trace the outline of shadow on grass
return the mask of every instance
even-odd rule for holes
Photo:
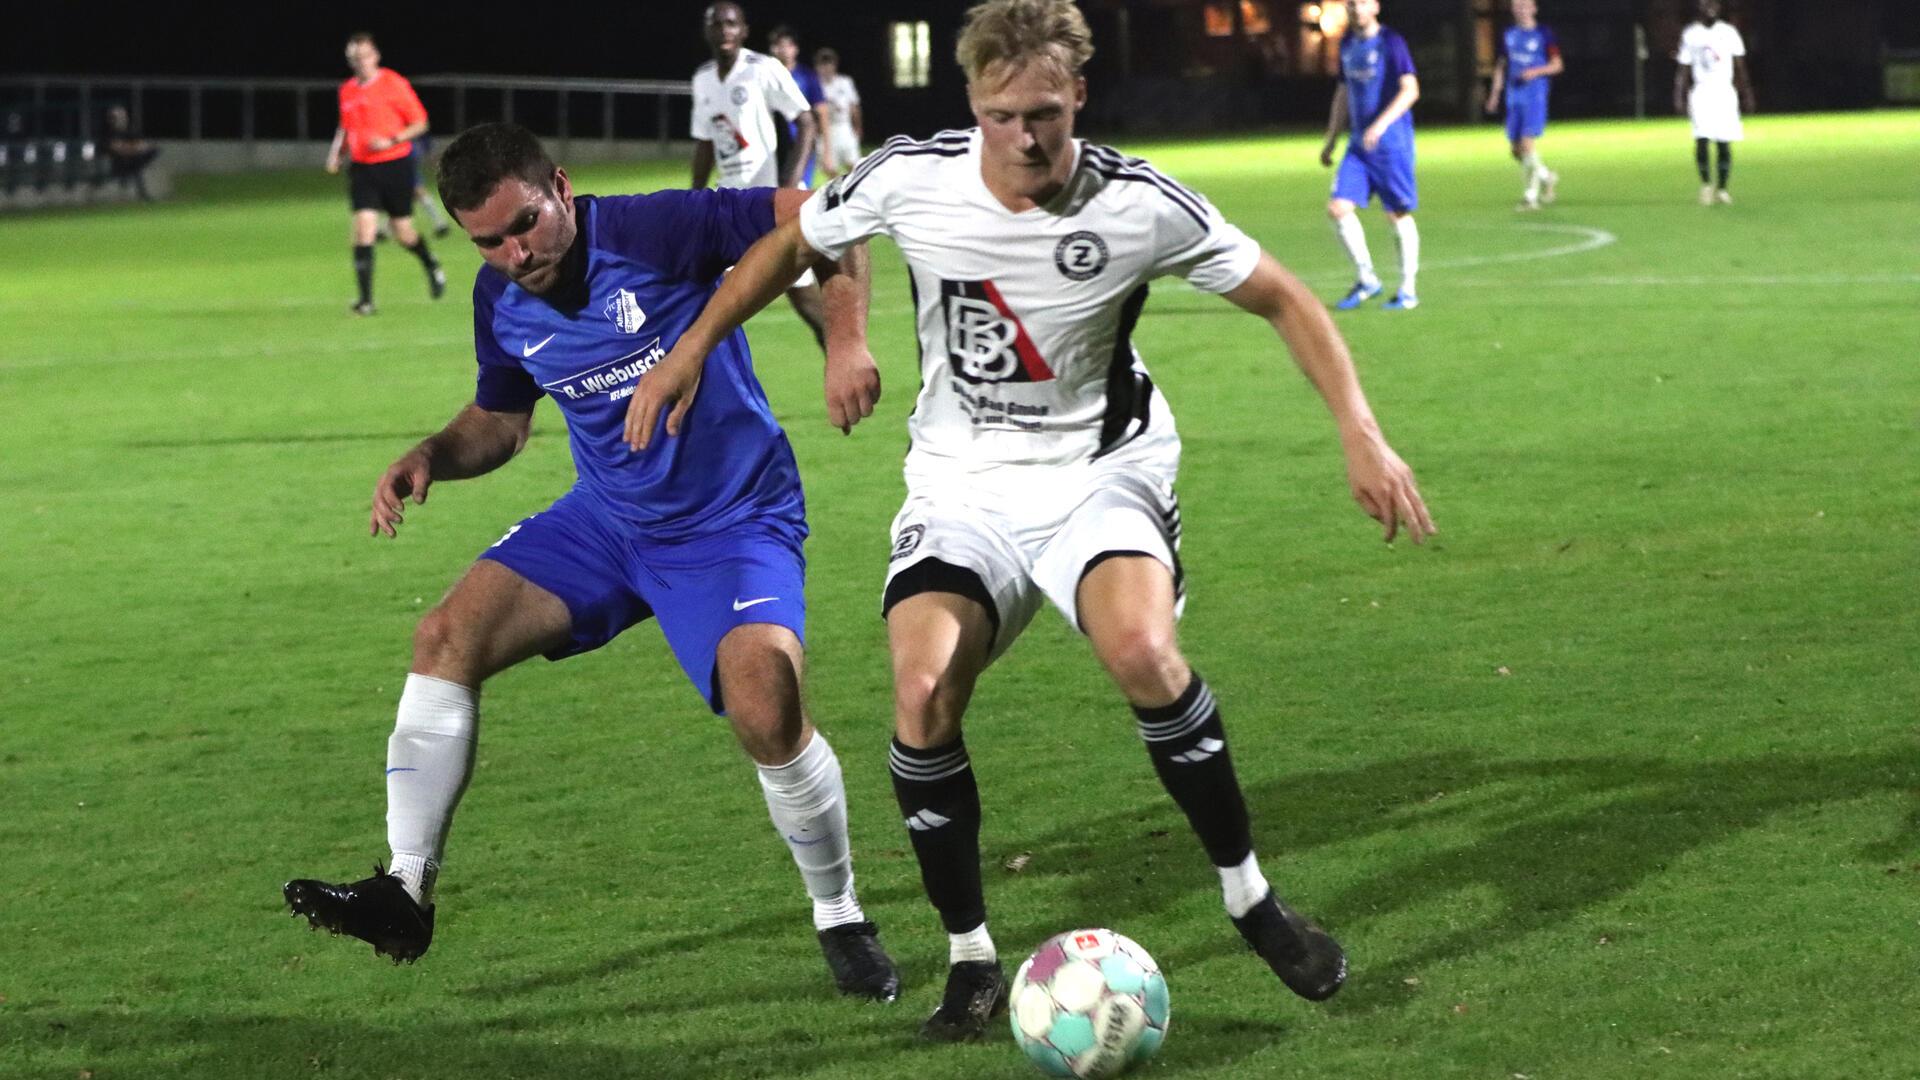
[[[1262,783],[1247,791],[1258,837],[1266,838],[1263,866],[1276,880],[1289,881],[1302,906],[1334,930],[1351,930],[1460,890],[1493,896],[1498,909],[1473,926],[1432,926],[1430,934],[1402,956],[1354,956],[1354,978],[1332,1005],[1339,1012],[1391,1007],[1410,1000],[1399,978],[1429,965],[1504,946],[1518,936],[1556,927],[1633,890],[1686,854],[1764,824],[1771,816],[1877,794],[1920,791],[1920,760],[1906,753],[1818,756],[1799,754],[1693,762],[1646,757],[1587,757],[1500,761],[1457,752],[1420,755],[1356,768],[1299,775]],[[1079,822],[1033,843],[1034,866],[1063,867],[1086,910],[1111,910],[1119,893],[1135,926],[1212,889],[1212,878],[1183,819],[1167,803]],[[1329,895],[1287,873],[1287,854],[1391,833],[1409,834],[1419,854],[1379,864],[1347,888]],[[1920,808],[1873,841],[1836,856],[1865,866],[1911,854],[1920,843]],[[1222,918],[1221,933],[1203,941],[1165,943],[1161,963],[1170,970],[1244,949]],[[1419,835],[1442,830],[1451,838],[1419,845]]]

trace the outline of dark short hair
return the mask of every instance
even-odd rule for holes
[[[814,55],[814,62],[815,66],[826,65],[838,66],[839,58],[837,52],[829,47],[820,47]]]
[[[769,44],[783,39],[792,41],[797,45],[799,40],[797,35],[791,26],[787,24],[780,24],[773,28],[768,35]]]
[[[515,177],[544,190],[551,190],[556,166],[536,136],[526,128],[506,121],[476,125],[459,134],[443,151],[439,164],[437,190],[443,204],[450,214],[481,207],[507,177]]]
[[[378,48],[373,34],[366,31],[359,31],[350,35],[346,43],[349,46],[363,43]]]

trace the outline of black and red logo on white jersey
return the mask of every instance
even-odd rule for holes
[[[947,322],[947,344],[951,369],[960,378],[971,383],[1035,382],[1051,380],[1056,377],[1030,338],[1024,326],[992,281],[941,281],[943,311]]]

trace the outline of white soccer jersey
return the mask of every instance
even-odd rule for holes
[[[1178,438],[1171,415],[1129,339],[1153,278],[1176,273],[1204,292],[1227,292],[1248,279],[1261,249],[1202,198],[1133,157],[1077,140],[1075,169],[1065,190],[1049,206],[1013,213],[990,194],[981,175],[981,133],[975,130],[942,132],[926,142],[897,137],[803,205],[799,222],[810,246],[834,258],[858,241],[883,232],[897,244],[909,265],[917,306],[922,386],[909,426],[908,476],[973,474],[1021,465],[1056,466],[1138,454],[1178,456]]]
[[[839,74],[823,88],[823,96],[830,109],[830,135],[854,136],[853,108],[860,104],[860,97],[852,79],[844,74]]]
[[[790,121],[811,109],[790,73],[775,59],[742,47],[725,81],[721,80],[714,60],[698,67],[692,79],[693,99],[690,128],[692,137],[713,143],[719,186],[733,188],[778,186],[774,113]]]
[[[1684,29],[1676,62],[1691,66],[1693,85],[1698,88],[1733,89],[1734,58],[1746,56],[1743,39],[1738,30],[1728,22],[1720,21],[1708,26],[1695,22]]]

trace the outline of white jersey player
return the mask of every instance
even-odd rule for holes
[[[786,67],[774,58],[745,47],[749,29],[743,9],[731,0],[720,0],[705,9],[702,29],[713,58],[696,69],[692,82],[691,134],[694,142],[690,187],[704,190],[717,165],[719,187],[806,187],[803,179],[817,131],[811,106]],[[810,270],[794,282],[787,295],[796,312],[824,349],[824,308],[818,285]],[[776,115],[795,124],[792,158],[783,171],[777,161]]]
[[[705,353],[812,261],[877,233],[891,236],[912,268],[924,385],[912,418],[906,502],[896,520],[884,602],[894,671],[896,728],[889,769],[929,897],[949,935],[949,976],[941,1004],[921,1029],[929,1040],[976,1039],[1006,1002],[1006,983],[988,927],[979,864],[980,800],[960,726],[975,681],[1043,602],[1051,601],[1081,632],[1132,709],[1155,770],[1217,868],[1224,904],[1239,933],[1293,992],[1317,1001],[1335,993],[1346,976],[1345,954],[1326,932],[1280,902],[1261,874],[1216,698],[1176,645],[1175,624],[1184,589],[1177,553],[1181,524],[1172,486],[1181,448],[1171,413],[1129,340],[1153,277],[1178,276],[1271,322],[1335,415],[1355,496],[1391,538],[1403,524],[1417,542],[1433,529],[1410,471],[1382,437],[1331,317],[1308,289],[1200,197],[1137,159],[1072,138],[1074,116],[1085,101],[1090,32],[1072,0],[989,0],[971,9],[958,48],[978,129],[892,142],[806,202],[799,217],[750,249],[679,344],[643,381],[628,409],[628,443],[645,445],[662,410],[670,436],[686,421]],[[862,340],[851,347],[835,325],[828,364],[829,415],[847,425],[869,411],[879,383]]]
[[[863,133],[863,120],[860,96],[852,78],[838,71],[838,54],[830,48],[821,48],[815,54],[815,70],[819,73],[829,113],[824,164],[829,175],[838,175],[852,169],[860,158]]]
[[[717,61],[710,60],[697,68],[692,81],[693,100],[691,126],[692,138],[711,147],[712,165],[718,168],[717,186],[735,188],[784,186],[778,173],[775,114],[789,121],[810,113],[810,107],[790,73],[771,57],[742,47],[723,75]],[[693,185],[697,188],[707,186],[703,177]]]
[[[1727,187],[1731,166],[1731,143],[1743,140],[1742,104],[1749,113],[1754,110],[1753,93],[1744,61],[1746,49],[1739,29],[1719,19],[1719,0],[1699,0],[1699,20],[1685,27],[1678,50],[1674,92],[1675,109],[1688,114],[1695,144],[1697,170],[1701,181],[1700,204],[1731,203]],[[1717,179],[1709,173],[1708,143],[1718,145]]]

